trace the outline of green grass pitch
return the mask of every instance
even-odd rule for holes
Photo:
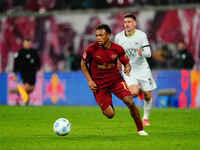
[[[150,135],[146,137],[142,137],[137,134],[135,125],[131,117],[130,117],[128,109],[124,107],[116,108],[116,116],[112,119],[105,118],[98,107],[47,106],[33,107],[13,106],[0,106],[0,150],[200,150],[200,109],[195,109],[153,108],[151,115],[151,120],[152,125],[149,127],[145,127],[145,129]],[[55,120],[62,117],[69,119],[72,123],[72,130],[68,136],[58,136],[53,131],[53,124]],[[142,107],[140,111],[142,115]]]

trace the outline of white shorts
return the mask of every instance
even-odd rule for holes
[[[151,91],[157,88],[157,87],[156,83],[151,74],[150,74],[144,78],[137,78],[137,77],[133,75],[127,76],[123,73],[122,72],[123,77],[126,82],[128,86],[133,85],[137,85],[144,91]]]

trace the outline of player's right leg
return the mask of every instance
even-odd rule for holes
[[[25,85],[18,84],[17,87],[19,93],[22,98],[22,101],[23,99],[24,103],[28,103],[27,102],[29,98],[28,92],[27,94],[25,87],[23,86]]]
[[[30,99],[29,100],[30,93],[32,93],[34,89],[34,86],[36,82],[36,72],[30,72],[26,73],[24,72],[22,73],[21,74],[22,79],[24,86],[25,92],[26,92],[28,96],[27,99],[24,100],[25,105],[29,105]]]
[[[95,98],[101,109],[103,113],[106,117],[110,119],[114,117],[115,113],[115,112],[112,105],[112,96],[110,92],[109,92],[105,89],[100,89],[95,92],[94,93]]]
[[[104,111],[103,109],[103,114],[108,118],[110,119],[114,117],[115,113],[113,108],[110,104]]]
[[[25,72],[20,72],[20,74],[23,84],[19,84],[18,83],[17,88],[23,101],[25,105],[28,103],[29,99],[29,95],[28,91],[27,91],[29,87],[28,83],[29,83],[30,78],[32,78],[32,77],[29,73]]]
[[[143,125],[146,126],[150,126],[149,118],[150,112],[152,108],[152,95],[151,91],[143,91],[144,95],[144,108],[143,121]]]

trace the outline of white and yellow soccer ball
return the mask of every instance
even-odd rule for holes
[[[68,134],[70,133],[68,132],[70,132],[72,127],[71,124],[68,119],[64,118],[60,118],[56,120],[53,125],[53,129],[56,134],[60,136],[64,136]]]

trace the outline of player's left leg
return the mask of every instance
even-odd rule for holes
[[[107,118],[112,119],[114,117],[115,113],[113,108],[110,104],[104,111],[103,109],[103,113]]]
[[[116,83],[114,87],[112,88],[112,92],[126,104],[129,109],[131,117],[132,117],[135,122],[137,128],[138,134],[144,136],[149,134],[147,133],[143,130],[143,128],[142,122],[139,111],[134,102],[132,99],[132,97],[131,93],[128,88],[128,87],[125,82],[126,81],[121,81],[123,82]]]
[[[29,105],[30,99],[30,95],[34,90],[35,86],[31,84],[27,83],[24,84],[25,91],[26,91],[28,95],[28,99],[25,101],[25,105]]]
[[[114,108],[112,105],[112,96],[110,92],[111,91],[109,91],[106,89],[98,89],[97,91],[93,93],[97,103],[98,103],[103,113],[106,117],[110,119],[114,117],[115,113]]]
[[[150,91],[143,91],[144,97],[144,108],[143,121],[143,125],[146,126],[150,126],[149,119],[150,112],[152,108],[152,92]]]
[[[150,112],[152,108],[152,89],[153,91],[156,87],[156,84],[152,76],[153,75],[149,75],[149,77],[142,79],[144,80],[140,80],[138,81],[140,84],[142,92],[143,90],[144,102],[144,108],[143,121],[143,125],[146,126],[150,126],[149,119]]]

